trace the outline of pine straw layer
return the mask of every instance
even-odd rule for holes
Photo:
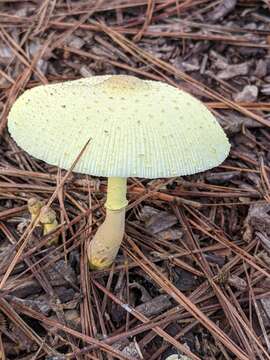
[[[0,108],[1,112],[0,135],[0,359],[7,359],[60,359],[114,359],[164,359],[173,351],[185,354],[191,359],[270,359],[270,315],[261,304],[270,301],[270,253],[268,204],[270,199],[269,107],[266,96],[270,94],[269,29],[269,6],[266,1],[246,0],[235,1],[181,0],[43,1],[5,1],[0,1]],[[36,85],[107,73],[124,73],[167,82],[195,94],[213,110],[231,139],[232,150],[229,158],[219,168],[194,176],[154,181],[130,178],[128,188],[129,204],[125,239],[115,264],[108,270],[90,272],[87,263],[87,245],[104,217],[106,179],[97,179],[58,170],[34,159],[19,149],[6,131],[7,115],[14,101],[23,90]],[[28,219],[26,201],[33,196],[43,199],[56,210],[60,224],[56,232],[62,238],[58,247],[45,247],[51,236],[42,236]],[[49,269],[56,271],[61,260],[75,276],[70,278],[64,273],[58,273],[62,287],[51,278]],[[243,97],[237,103],[233,100],[245,85],[256,86],[259,93],[255,98]],[[139,306],[149,303],[154,309],[161,294],[170,304],[167,309],[148,313]],[[70,308],[76,311],[77,327],[66,317]],[[149,227],[142,215],[151,209],[150,222],[156,226]],[[158,230],[163,216],[167,233]],[[71,299],[65,301],[65,291],[73,291]],[[179,232],[174,240],[170,239],[173,231]],[[49,311],[39,307],[41,299]],[[251,215],[258,208],[259,218]],[[173,216],[173,225],[165,224]]]

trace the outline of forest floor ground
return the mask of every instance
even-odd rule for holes
[[[0,5],[0,332],[0,360],[65,359],[128,359],[165,360],[170,354],[179,353],[179,359],[185,359],[222,360],[270,359],[270,134],[269,130],[270,60],[270,6],[268,1],[250,0],[133,0],[89,1],[57,0],[11,1],[1,0]],[[227,135],[232,146],[230,154],[224,163],[215,169],[191,176],[155,180],[130,178],[128,182],[129,207],[126,219],[126,235],[118,257],[110,270],[90,271],[87,260],[87,245],[104,217],[106,179],[73,174],[68,177],[63,186],[58,186],[66,173],[33,158],[19,148],[7,131],[7,115],[16,98],[26,89],[38,85],[103,74],[126,74],[148,79],[164,81],[189,92],[205,103],[217,118]],[[47,203],[53,197],[52,207],[56,212],[59,225],[56,231],[60,239],[59,245],[49,245],[51,236],[43,236],[40,226],[29,231],[30,217],[26,203],[33,196]]]

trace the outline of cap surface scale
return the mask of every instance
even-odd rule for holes
[[[230,147],[227,137],[211,112],[198,100],[189,94],[174,87],[158,81],[141,80],[135,77],[123,75],[109,75],[105,76],[95,76],[88,78],[49,85],[38,86],[24,92],[14,104],[9,114],[8,129],[18,145],[34,157],[65,169],[69,169],[87,141],[91,139],[90,143],[73,171],[99,176],[138,177],[154,178],[193,174],[217,166],[227,157]]]

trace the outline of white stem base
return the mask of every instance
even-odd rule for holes
[[[118,210],[111,210],[107,208],[106,211],[106,218],[103,224],[99,228],[96,233],[94,237],[91,241],[88,247],[88,257],[91,269],[96,269],[100,270],[108,267],[112,264],[117,254],[121,244],[123,238],[125,225],[125,208]]]

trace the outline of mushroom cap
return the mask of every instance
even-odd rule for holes
[[[39,219],[42,224],[52,224],[56,219],[56,212],[51,208],[47,206],[45,206],[41,208],[40,215],[40,219]]]
[[[43,205],[42,201],[35,197],[31,197],[33,198],[28,199],[27,206],[28,204],[28,211],[32,214],[36,215],[39,214],[40,210]]]
[[[142,80],[132,76],[120,75],[105,75],[35,87],[24,92],[14,104],[9,114],[8,129],[19,146],[35,157],[65,169],[69,169],[87,141],[92,139],[76,165],[73,171],[99,176],[129,177],[129,176],[150,178],[167,177],[197,173],[217,166],[227,157],[230,147],[227,137],[214,117],[204,104],[189,94],[170,85],[156,81]]]

